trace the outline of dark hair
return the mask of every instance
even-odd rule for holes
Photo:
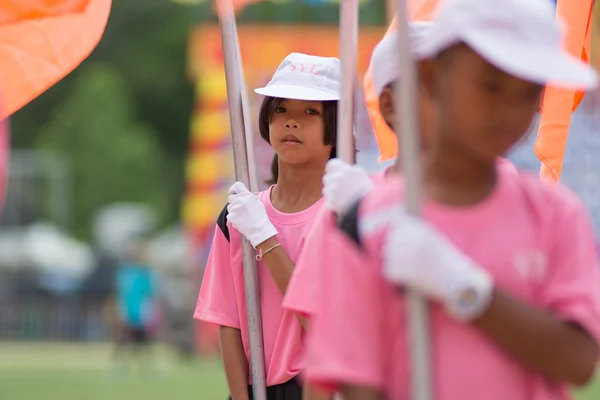
[[[322,101],[323,107],[324,129],[324,144],[333,146],[329,159],[337,157],[336,156],[337,121],[337,101]],[[273,97],[265,97],[262,103],[259,113],[259,131],[261,136],[266,142],[270,144],[269,135],[269,126],[276,109],[284,99]],[[276,159],[272,162],[276,163]]]
[[[265,181],[266,184],[271,185],[276,184],[278,179],[278,158],[277,154],[275,154],[272,161],[271,166],[271,177]]]

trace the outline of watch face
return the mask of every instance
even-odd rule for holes
[[[479,298],[477,291],[471,288],[468,288],[461,293],[459,298],[458,300],[458,304],[462,307],[471,307],[476,304]]]

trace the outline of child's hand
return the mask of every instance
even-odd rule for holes
[[[391,282],[398,285],[407,286],[426,296],[443,303],[454,317],[461,320],[470,320],[482,314],[489,304],[493,288],[493,280],[487,271],[481,268],[456,248],[441,234],[427,223],[398,210],[398,216],[392,223],[384,248],[384,276]]]
[[[356,165],[350,165],[339,159],[332,159],[327,163],[323,180],[323,194],[325,198],[325,207],[338,214],[342,214],[348,210],[352,205],[373,188],[373,184],[367,173],[360,167]]]
[[[244,236],[250,241],[254,248],[268,239],[278,234],[276,229],[269,220],[264,206],[258,197],[250,192],[242,182],[236,182],[229,190],[228,203],[228,221]]]

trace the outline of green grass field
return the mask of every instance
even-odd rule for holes
[[[187,364],[176,361],[165,349],[157,351],[157,368],[153,370],[133,370],[127,373],[117,371],[111,361],[109,347],[104,345],[39,344],[33,343],[21,344],[0,343],[0,400],[7,400],[168,400],[211,400],[225,399],[227,395],[226,384],[218,360],[193,361]],[[580,392],[577,400],[600,400],[600,381],[585,391]]]
[[[227,395],[226,383],[218,360],[193,361],[189,363],[179,362],[163,349],[156,349],[156,368],[149,370],[131,368],[128,372],[116,369],[111,359],[110,347],[105,345],[37,344],[0,344],[0,400],[7,400],[160,400],[181,400],[226,399]]]

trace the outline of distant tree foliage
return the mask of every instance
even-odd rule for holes
[[[180,204],[184,189],[184,166],[188,150],[190,122],[194,100],[193,84],[187,73],[188,36],[196,24],[217,21],[211,4],[186,6],[167,0],[119,0],[113,2],[113,8],[104,37],[98,47],[86,61],[71,74],[12,117],[11,124],[13,148],[48,147],[68,153],[77,175],[75,213],[75,229],[79,236],[88,237],[92,214],[97,208],[110,201],[142,201],[156,207],[164,224],[170,224],[179,218]],[[339,3],[312,4],[291,1],[282,3],[266,2],[250,6],[239,16],[239,23],[293,23],[338,24]],[[361,22],[368,24],[384,23],[385,0],[367,0],[361,8]]]

